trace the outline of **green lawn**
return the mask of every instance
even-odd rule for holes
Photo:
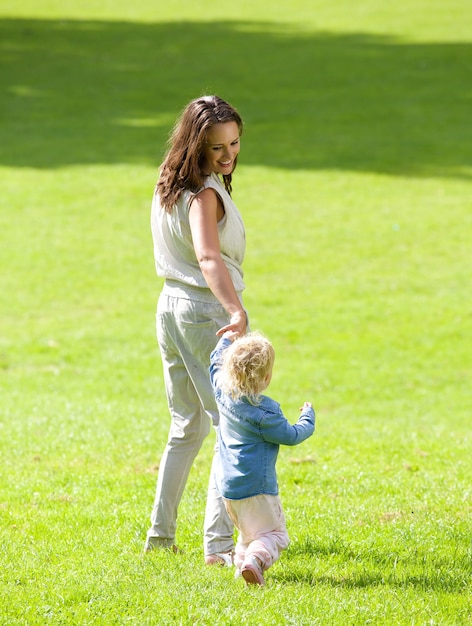
[[[0,0],[0,625],[255,625],[460,625],[472,622],[471,296],[472,174],[472,5],[466,0],[351,1],[346,0],[240,1],[228,6],[213,0],[170,2]],[[209,437],[196,463],[180,509],[177,541],[186,554],[142,553],[159,463],[169,424],[154,328],[154,312],[161,283],[155,276],[149,222],[151,196],[168,133],[180,109],[189,99],[206,92],[218,93],[238,107],[246,123],[233,194],[247,225],[246,302],[252,326],[270,336],[278,355],[270,392],[293,422],[303,401],[312,401],[318,414],[316,435],[296,448],[282,448],[277,468],[292,544],[268,574],[265,588],[248,588],[228,570],[204,567],[202,551],[203,514],[213,438]]]

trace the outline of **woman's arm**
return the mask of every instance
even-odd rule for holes
[[[223,214],[221,202],[213,189],[208,188],[199,193],[190,204],[189,220],[195,252],[200,268],[208,286],[230,316],[230,323],[218,330],[218,335],[231,331],[240,335],[244,335],[246,331],[246,313],[235,290],[230,274],[221,256],[217,225]]]

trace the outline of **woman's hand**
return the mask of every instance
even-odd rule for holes
[[[240,336],[244,336],[246,334],[247,324],[247,313],[242,309],[239,311],[237,311],[231,315],[230,323],[224,326],[217,331],[217,336],[220,336],[228,332],[228,337],[232,340]]]

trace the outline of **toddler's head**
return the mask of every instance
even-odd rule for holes
[[[220,383],[224,392],[230,395],[235,399],[245,396],[252,402],[257,403],[261,393],[270,383],[275,356],[274,349],[270,341],[260,333],[254,331],[236,339],[224,353]]]

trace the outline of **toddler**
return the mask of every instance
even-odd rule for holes
[[[275,467],[280,444],[297,445],[312,435],[315,427],[315,414],[310,402],[304,402],[297,424],[291,425],[284,416],[278,403],[262,393],[270,384],[275,356],[273,347],[269,340],[259,333],[250,333],[233,340],[235,333],[230,331],[223,335],[211,355],[210,375],[220,415],[220,422],[218,430],[219,456],[215,474],[217,488],[224,501],[225,507],[239,534],[235,550],[234,563],[247,584],[265,585],[264,572],[279,558],[281,551],[290,544],[279,494]]]

